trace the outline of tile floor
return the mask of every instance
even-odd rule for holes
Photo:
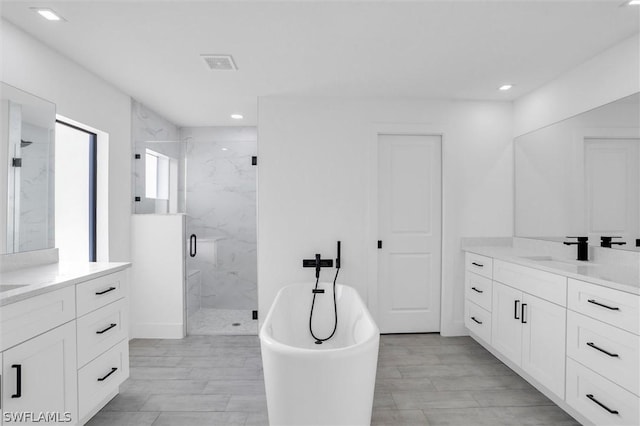
[[[188,335],[256,335],[258,331],[258,321],[252,319],[252,314],[251,310],[216,309],[209,308],[201,308],[187,319]]]
[[[471,339],[467,337],[444,338],[436,334],[382,335],[381,340],[372,425],[406,426],[421,425],[578,425],[578,423]],[[131,376],[121,387],[121,392],[89,422],[89,426],[117,425],[130,426],[267,425],[267,413],[258,336],[190,336],[182,340],[134,340],[130,342]]]

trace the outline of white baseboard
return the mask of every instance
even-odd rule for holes
[[[132,324],[131,331],[131,338],[146,338],[169,339],[181,339],[185,337],[184,328],[184,324],[180,323],[139,323],[137,324]]]

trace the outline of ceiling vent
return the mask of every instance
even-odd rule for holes
[[[200,55],[211,70],[236,70],[238,69],[231,55],[214,54],[212,55]]]

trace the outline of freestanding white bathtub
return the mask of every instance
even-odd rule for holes
[[[259,333],[261,345],[269,420],[270,426],[337,425],[369,425],[371,420],[379,342],[379,330],[356,290],[348,286],[336,284],[336,295],[338,310],[338,326],[335,334],[330,340],[318,345],[309,333],[309,315],[315,283],[289,285],[279,291]],[[314,332],[318,338],[328,337],[333,329],[334,317],[332,283],[320,283],[318,289],[324,289],[326,293],[317,295],[314,309],[313,324]]]

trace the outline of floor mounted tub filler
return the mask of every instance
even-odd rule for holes
[[[269,420],[270,426],[337,425],[370,425],[379,345],[379,330],[356,290],[352,287],[336,284],[337,316],[337,330],[332,338],[319,344],[310,334],[309,325],[314,283],[288,285],[279,291],[259,333],[261,345]],[[316,336],[321,339],[330,335],[334,328],[333,283],[320,283],[318,289],[325,291],[316,295],[312,325]]]

